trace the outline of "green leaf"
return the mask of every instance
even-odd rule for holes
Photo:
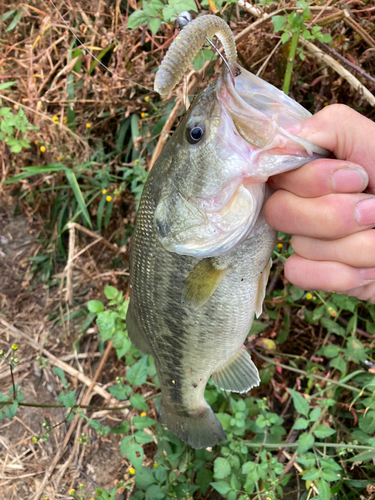
[[[23,12],[21,11],[23,10],[19,10],[16,14],[12,21],[6,30],[6,32],[9,32],[13,30],[18,24],[22,17]]]
[[[76,403],[76,396],[75,398],[76,389],[72,391],[71,391],[66,394],[65,395],[62,391],[58,396],[58,401],[62,403],[65,407],[70,408],[72,408]]]
[[[68,383],[65,376],[65,373],[61,368],[57,367],[53,367],[52,372],[53,370],[53,374],[57,375],[61,380],[63,385],[66,386],[68,385]]]
[[[112,428],[110,432],[114,434],[126,434],[129,430],[130,427],[129,422],[125,421],[123,421],[118,427]]]
[[[375,450],[371,450],[371,451],[361,453],[353,457],[348,460],[350,462],[363,462],[373,460],[375,457]]]
[[[2,15],[0,17],[0,23],[5,21],[12,16],[13,16],[16,11],[15,9],[6,12]]]
[[[328,332],[336,334],[341,336],[345,336],[345,328],[340,325],[332,320],[328,318],[321,318],[321,323],[323,327],[327,329]]]
[[[321,414],[321,408],[315,408],[310,412],[309,417],[310,422],[314,422],[318,420]]]
[[[129,460],[132,464],[134,468],[138,470],[142,465],[144,453],[142,446],[136,443],[131,443],[126,449],[126,455]]]
[[[231,467],[228,461],[228,459],[220,457],[218,457],[214,462],[214,475],[215,479],[223,479],[227,477],[231,472]]]
[[[117,289],[115,287],[111,286],[106,286],[104,290],[105,295],[107,299],[111,300],[116,298],[117,297],[119,293]]]
[[[135,483],[136,487],[142,489],[146,490],[150,485],[155,483],[156,481],[153,475],[153,471],[151,470],[147,467],[142,466],[137,472],[135,476]]]
[[[199,487],[203,495],[205,495],[212,479],[213,477],[213,473],[207,469],[203,467],[201,467],[198,471],[195,478],[195,482]]]
[[[14,400],[12,404],[8,406],[5,406],[5,408],[3,408],[5,415],[8,419],[11,419],[16,415],[19,405],[17,400]]]
[[[274,32],[278,32],[284,29],[286,25],[286,20],[285,16],[284,16],[277,15],[272,17],[272,21],[274,28]]]
[[[323,479],[321,479],[318,484],[318,488],[320,499],[321,500],[331,500],[331,496],[329,484]]]
[[[344,359],[340,356],[336,356],[338,357],[332,359],[329,364],[329,366],[330,366],[337,369],[342,372],[344,372],[346,369],[346,363]]]
[[[128,369],[127,375],[127,379],[132,386],[145,384],[147,377],[147,356],[143,356],[141,359]]]
[[[139,430],[141,431],[137,431],[134,435],[136,442],[140,444],[146,444],[150,443],[154,441],[154,439],[153,435],[148,434],[143,430]]]
[[[132,418],[132,423],[136,429],[141,430],[142,430],[151,426],[155,424],[156,422],[155,420],[146,416],[142,417],[143,416],[137,416]]]
[[[88,302],[87,305],[88,310],[92,313],[97,314],[103,311],[104,310],[104,306],[101,301],[96,300],[92,300]]]
[[[105,310],[97,316],[96,323],[100,330],[107,330],[115,326],[115,322],[118,316],[118,314],[114,311],[109,310]]]
[[[309,470],[306,474],[303,475],[303,480],[306,481],[314,481],[320,478],[322,472],[314,467],[313,468]]]
[[[150,29],[153,34],[156,34],[160,27],[161,23],[161,19],[157,18],[152,18],[154,19],[150,19],[149,24]]]
[[[348,339],[347,345],[345,351],[348,357],[352,359],[357,363],[366,361],[366,353],[364,348],[362,344],[357,338],[353,337],[352,337]]]
[[[107,426],[103,426],[100,422],[96,421],[85,416],[84,417],[91,427],[95,429],[99,435],[104,436],[106,436],[111,430],[111,428]]]
[[[336,481],[340,479],[340,475],[332,471],[327,471],[323,470],[322,473],[322,478],[327,481],[332,482]]]
[[[135,29],[141,26],[142,26],[146,25],[149,20],[149,16],[142,10],[138,10],[134,12],[129,16],[128,21],[127,28],[130,29]]]
[[[109,392],[117,399],[123,401],[127,400],[133,389],[129,386],[121,384],[117,384],[117,385],[112,386],[109,388]]]
[[[340,347],[336,345],[331,344],[323,348],[323,352],[324,356],[329,357],[327,358],[332,358],[336,357],[339,353],[340,351]]]
[[[304,433],[299,436],[298,441],[298,448],[297,453],[300,454],[304,453],[310,449],[313,446],[314,442],[314,438],[311,434],[305,433]]]
[[[84,218],[89,227],[92,228],[92,225],[87,207],[80,188],[75,175],[71,170],[66,169],[65,172],[67,178],[69,182],[77,202]]]
[[[230,484],[224,481],[219,481],[217,482],[212,482],[211,485],[212,487],[222,495],[223,495],[227,494],[230,490],[231,489]]]
[[[289,389],[290,394],[292,395],[293,401],[294,406],[297,412],[305,416],[306,417],[308,417],[309,412],[310,408],[308,401],[299,393],[298,393],[292,389]]]
[[[289,41],[290,37],[290,36],[289,32],[284,32],[281,36],[281,42],[284,44]]]
[[[0,85],[0,90],[4,90],[12,86],[18,82],[16,81],[12,81],[10,82],[5,82],[1,84]]]
[[[133,435],[129,435],[127,436],[126,436],[122,439],[120,447],[120,453],[122,457],[124,455],[131,444],[133,439]]]
[[[323,425],[319,425],[315,428],[314,433],[314,435],[319,439],[324,439],[336,433],[337,432],[333,429],[329,427],[327,427]]]
[[[371,434],[375,432],[375,411],[371,410],[373,411],[368,411],[365,416],[359,418],[359,428],[364,432],[368,434]]]
[[[313,467],[316,461],[316,458],[314,454],[310,452],[309,452],[296,459],[296,461],[304,466],[304,467],[309,468]]]
[[[303,418],[298,418],[295,422],[293,426],[293,429],[298,430],[305,430],[308,426],[309,425],[309,421]]]
[[[149,411],[149,408],[145,399],[141,394],[136,394],[130,397],[130,402],[133,407],[139,410],[144,411]]]

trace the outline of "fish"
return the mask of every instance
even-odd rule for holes
[[[327,151],[295,135],[304,120],[311,116],[308,111],[276,88],[237,65],[235,69],[236,78],[226,67],[218,79],[196,96],[183,120],[167,143],[149,174],[143,190],[131,243],[130,268],[130,300],[126,320],[130,340],[138,350],[153,357],[161,389],[159,420],[162,425],[195,449],[211,447],[227,439],[222,426],[203,396],[209,377],[220,390],[245,393],[260,383],[258,370],[244,344],[255,316],[260,316],[271,264],[271,258],[277,235],[264,218],[264,204],[272,192],[266,183],[270,176],[297,168],[313,160],[328,155]]]

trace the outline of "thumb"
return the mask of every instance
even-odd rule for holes
[[[317,145],[329,150],[333,152],[338,159],[354,162],[362,166],[367,172],[369,176],[369,181],[368,190],[375,194],[375,123],[349,107],[341,104],[334,104],[325,108],[304,122],[298,135]]]

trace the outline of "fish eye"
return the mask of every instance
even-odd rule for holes
[[[189,127],[187,131],[187,139],[190,144],[196,144],[200,142],[204,136],[205,132],[205,128],[203,124],[199,123],[199,124]]]

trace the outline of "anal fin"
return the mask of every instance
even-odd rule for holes
[[[228,270],[228,268],[221,269],[216,267],[214,261],[210,258],[205,258],[200,261],[193,269],[188,276],[185,285],[182,298],[182,302],[185,303],[194,309],[197,309],[205,304],[213,294],[219,285]]]
[[[263,303],[265,296],[266,292],[266,288],[270,272],[272,265],[272,260],[271,258],[260,275],[258,283],[258,287],[256,299],[255,304],[255,314],[258,319],[262,313],[263,307]]]
[[[243,393],[247,392],[252,388],[260,385],[259,372],[245,348],[241,346],[241,347],[227,363],[221,368],[212,374],[212,380],[215,385],[221,389],[234,392]]]
[[[151,347],[144,333],[140,327],[139,327],[138,323],[134,317],[131,308],[131,303],[129,306],[126,317],[126,326],[128,333],[130,339],[133,345],[139,350],[145,354],[152,354]]]

